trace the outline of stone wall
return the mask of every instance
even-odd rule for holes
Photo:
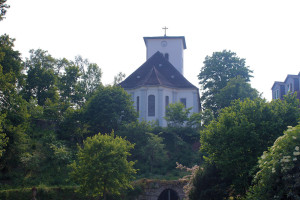
[[[159,196],[166,190],[171,190],[175,192],[179,198],[178,200],[183,200],[185,197],[184,190],[183,192],[183,187],[186,183],[185,181],[173,180],[156,180],[142,179],[141,181],[140,179],[138,184],[142,186],[143,190],[142,194],[138,196],[139,197],[135,200],[158,200]]]

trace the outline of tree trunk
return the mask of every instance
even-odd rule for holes
[[[107,195],[106,188],[104,186],[103,199],[106,200],[107,200]]]

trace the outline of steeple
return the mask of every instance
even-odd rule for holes
[[[185,38],[184,36],[166,36],[166,30],[169,28],[165,27],[163,29],[165,30],[165,34],[164,36],[152,37],[144,37],[144,41],[146,46],[146,58],[147,60],[158,51],[162,53],[169,62],[170,62],[182,75],[184,71],[183,68],[183,50],[186,49],[186,45]]]

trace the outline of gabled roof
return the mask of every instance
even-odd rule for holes
[[[168,60],[165,59],[161,52],[157,52],[152,56],[142,65],[128,77],[122,82],[119,85],[125,89],[132,89],[144,86],[162,86],[181,89],[193,88],[197,89],[197,87],[190,83]]]
[[[272,91],[273,89],[276,85],[285,85],[285,83],[283,82],[275,81],[271,89]]]
[[[299,75],[294,75],[288,74],[284,82],[285,84],[289,78],[299,78]]]

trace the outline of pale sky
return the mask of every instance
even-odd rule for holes
[[[30,49],[41,49],[46,50],[55,58],[65,58],[74,60],[75,56],[80,55],[92,62],[98,64],[103,73],[102,83],[111,84],[115,75],[119,72],[123,72],[128,76],[146,61],[146,48],[143,40],[144,36],[163,36],[164,32],[161,27],[168,26],[167,36],[185,36],[187,48],[184,52],[184,75],[193,84],[201,89],[197,78],[206,56],[211,56],[213,52],[220,51],[225,49],[233,51],[241,58],[245,58],[248,66],[254,71],[251,83],[267,100],[271,100],[271,87],[275,81],[284,81],[288,74],[298,74],[300,70],[300,0],[292,0],[184,0],[96,0],[8,0],[7,3],[12,7],[7,11],[6,18],[0,22],[0,35],[5,33],[16,40],[14,49],[21,52],[23,58],[28,57]]]

